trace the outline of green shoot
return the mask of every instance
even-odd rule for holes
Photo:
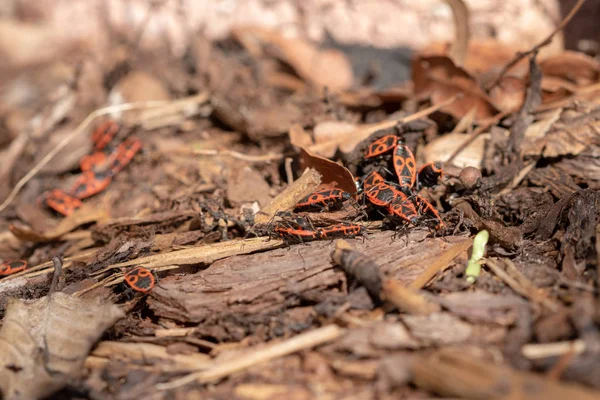
[[[465,271],[465,274],[469,283],[474,283],[476,279],[479,275],[481,270],[481,260],[484,255],[485,251],[485,247],[489,239],[489,234],[487,230],[482,230],[474,237],[472,249],[472,254]]]

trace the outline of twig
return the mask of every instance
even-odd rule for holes
[[[467,239],[454,245],[447,249],[422,273],[412,282],[407,286],[413,290],[417,290],[421,289],[438,273],[448,268],[450,264],[459,254],[468,249],[471,245],[471,240]]]
[[[202,383],[217,380],[246,369],[254,365],[268,361],[300,351],[318,346],[333,340],[341,336],[345,330],[335,325],[329,325],[304,333],[298,335],[282,342],[269,345],[262,349],[255,350],[236,358],[217,364],[210,369],[193,373],[171,382],[156,385],[158,390],[168,390],[177,388],[193,382],[198,382]]]
[[[486,87],[487,91],[495,87],[506,73],[516,64],[526,57],[538,51],[551,43],[554,36],[566,26],[581,7],[586,0],[578,0],[578,1],[569,13],[555,29],[542,41],[526,52],[518,52],[515,57],[507,64],[503,68],[496,79],[491,84]]]
[[[25,185],[30,180],[72,140],[84,130],[95,118],[119,111],[127,111],[137,109],[152,108],[161,106],[169,102],[163,101],[146,101],[142,102],[126,103],[118,105],[110,106],[95,110],[85,120],[79,124],[73,132],[68,135],[60,142],[22,178],[19,181],[15,186],[8,197],[0,206],[0,212],[2,212],[14,199],[19,192]]]
[[[555,312],[560,308],[560,305],[551,299],[543,295],[538,288],[533,285],[526,277],[515,268],[511,261],[507,259],[503,261],[510,271],[506,271],[500,267],[498,260],[489,259],[484,263],[491,271],[509,287],[522,296],[543,306],[550,311]]]
[[[285,170],[286,174],[287,184],[290,185],[294,182],[292,167],[293,158],[288,156],[285,160]]]
[[[561,356],[572,351],[576,354],[580,354],[584,352],[586,347],[584,340],[580,339],[572,341],[567,341],[551,343],[535,344],[528,344],[522,347],[521,352],[525,357],[531,360],[535,360],[553,357]]]

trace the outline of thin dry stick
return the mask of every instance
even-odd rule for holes
[[[581,7],[586,0],[578,0],[578,1],[569,13],[555,29],[551,34],[542,41],[526,52],[518,52],[515,58],[505,65],[496,79],[491,84],[486,87],[488,91],[496,86],[507,72],[520,61],[526,57],[538,51],[551,43],[554,36],[566,26]]]
[[[414,281],[408,285],[409,288],[415,290],[421,290],[438,272],[445,270],[458,255],[469,248],[472,243],[472,240],[467,239],[455,244],[443,253],[422,273]]]
[[[254,365],[288,355],[303,350],[318,346],[333,340],[341,336],[345,330],[335,325],[329,325],[296,336],[281,342],[270,345],[262,349],[255,350],[234,359],[220,363],[209,369],[190,374],[174,381],[157,385],[158,390],[168,390],[177,388],[193,382],[207,382],[217,380],[250,367]]]
[[[294,180],[293,176],[292,167],[293,158],[288,156],[285,160],[285,167],[286,177],[288,185],[292,184]]]
[[[79,124],[73,132],[67,136],[60,142],[17,183],[6,200],[0,206],[0,212],[2,212],[14,199],[19,192],[24,186],[31,179],[54,157],[72,140],[84,130],[94,119],[114,112],[157,107],[169,103],[165,101],[146,101],[142,102],[126,103],[118,105],[110,106],[95,110],[85,120]]]

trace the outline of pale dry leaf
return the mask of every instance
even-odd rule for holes
[[[358,128],[357,125],[349,122],[343,121],[325,121],[317,124],[314,128],[314,139],[316,143],[320,143],[325,142],[331,140],[335,140],[339,135],[343,135]],[[340,149],[345,152],[349,150],[349,149],[345,147],[345,143],[340,143]]]
[[[467,141],[472,136],[459,133],[451,133],[438,137],[423,148],[424,162],[430,162],[439,161],[444,162],[448,160],[451,155]],[[489,138],[489,134],[481,134],[461,152],[456,156],[452,162],[453,165],[463,168],[467,166],[471,166],[479,168],[483,159],[485,148],[485,141]]]
[[[301,147],[309,146],[313,144],[312,136],[299,124],[295,124],[290,127],[288,132],[288,136],[291,144],[294,146]]]
[[[530,125],[527,129],[525,133],[525,139],[531,141],[537,140],[543,138],[551,128],[554,123],[559,119],[561,114],[563,110],[559,108],[548,113],[545,117]]]
[[[65,386],[69,380],[75,379],[82,374],[84,361],[92,347],[105,331],[124,315],[118,306],[111,304],[102,304],[96,299],[85,299],[77,298],[61,293],[53,293],[50,298],[44,297],[29,303],[14,299],[9,300],[3,325],[0,331],[0,385],[4,399],[34,399],[46,397]]]
[[[586,149],[592,144],[598,141],[600,129],[600,107],[588,112],[584,112],[575,117],[565,118],[566,112],[563,112],[560,120],[555,122],[550,130],[542,137],[538,139],[529,140],[525,140],[522,145],[522,151],[524,155],[541,155],[544,157],[549,158],[567,155],[578,155]]]

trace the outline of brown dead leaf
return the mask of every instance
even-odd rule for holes
[[[48,297],[44,297],[29,304],[12,298],[9,302],[0,335],[0,386],[4,399],[28,399],[45,398],[66,385],[68,381],[79,377],[83,371],[83,364],[94,343],[101,337],[105,330],[111,326],[124,315],[118,306],[111,304],[102,304],[96,299],[85,299],[77,298],[61,293],[55,293]]]
[[[318,87],[326,87],[330,90],[339,91],[349,89],[353,82],[352,66],[343,53],[333,49],[322,50],[302,39],[296,39],[286,38],[278,32],[258,27],[241,27],[232,29],[232,35],[243,45],[253,41],[253,52],[255,55],[258,51],[255,46],[257,41],[263,46],[262,51],[280,59],[290,65],[300,77]]]
[[[579,85],[585,86],[598,81],[600,77],[600,63],[593,58],[586,55],[580,52],[570,51],[564,51],[563,53],[550,57],[540,62],[540,67],[544,75],[561,78]]]
[[[446,112],[459,119],[469,112],[473,108],[477,108],[476,119],[485,119],[491,117],[498,112],[489,98],[478,85],[474,78],[465,70],[455,65],[449,57],[437,55],[430,56],[426,55],[421,55],[414,58],[412,62],[412,79],[414,83],[414,90],[417,97],[422,98],[429,97],[434,105],[442,103],[458,94],[462,94],[462,98],[460,98],[440,110]]]
[[[47,232],[37,232],[30,228],[21,225],[9,224],[9,229],[13,234],[17,238],[24,241],[41,242],[46,242],[58,240],[64,235],[70,232],[80,226],[93,222],[104,222],[110,217],[104,209],[95,208],[85,203],[83,206],[61,221],[56,228]]]
[[[495,74],[495,69],[499,68],[506,64],[513,59],[515,54],[522,49],[512,46],[506,44],[493,39],[488,39],[474,38],[469,41],[466,57],[462,66],[464,69],[475,76],[479,76],[486,73]],[[433,43],[421,51],[425,54],[434,54],[443,55],[447,54],[447,45],[443,43]],[[510,70],[512,76],[523,77],[527,72],[527,60],[523,60]]]
[[[347,168],[342,165],[323,157],[311,153],[301,147],[300,154],[302,167],[313,168],[322,175],[322,183],[324,186],[333,188],[336,187],[350,193],[356,198],[356,187],[353,176]]]

